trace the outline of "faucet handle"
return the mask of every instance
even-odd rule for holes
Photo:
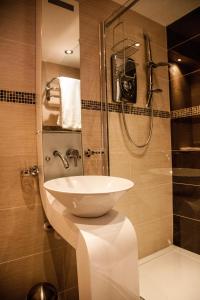
[[[72,157],[74,160],[74,166],[77,167],[78,161],[79,158],[80,160],[81,156],[78,149],[75,149],[71,148],[67,150],[66,153],[67,158],[71,159]]]

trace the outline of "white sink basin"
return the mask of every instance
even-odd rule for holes
[[[77,216],[82,217],[97,217],[101,216],[105,214],[112,209],[116,202],[125,192],[133,187],[134,183],[131,181],[123,178],[107,176],[73,176],[71,177],[64,177],[51,180],[44,183],[45,189],[50,193],[67,208],[69,212]]]

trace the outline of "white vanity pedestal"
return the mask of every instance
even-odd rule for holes
[[[47,196],[45,202],[43,196],[43,203],[45,211],[50,223],[59,234],[76,249],[77,264],[78,272],[79,298],[81,300],[139,300],[138,265],[137,243],[135,231],[130,221],[124,216],[112,209],[110,213],[98,218],[81,218],[68,214],[63,205],[58,202],[50,193],[46,192]]]

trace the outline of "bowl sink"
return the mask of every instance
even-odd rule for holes
[[[74,215],[81,217],[98,217],[104,215],[112,209],[116,202],[125,192],[133,187],[134,183],[130,180],[118,177],[104,176],[73,176],[69,177],[63,177],[51,180],[44,183],[44,188],[51,194],[68,209],[68,211]]]

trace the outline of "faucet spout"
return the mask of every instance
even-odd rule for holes
[[[65,169],[69,168],[69,163],[66,157],[63,156],[59,151],[55,150],[53,153],[53,154],[56,158],[58,156],[61,160]]]

